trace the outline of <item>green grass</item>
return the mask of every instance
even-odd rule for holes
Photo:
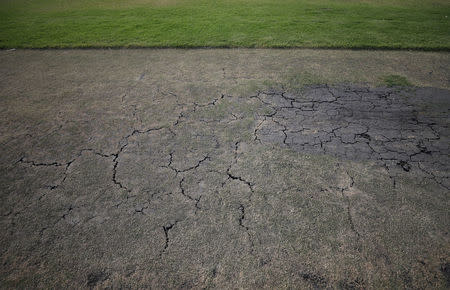
[[[396,86],[403,87],[412,86],[412,84],[408,81],[406,77],[398,75],[387,75],[382,78],[382,83],[388,87],[398,87]]]
[[[445,50],[450,50],[450,2],[443,0],[340,0],[146,0],[0,0],[0,48],[125,47],[288,47],[371,48]]]

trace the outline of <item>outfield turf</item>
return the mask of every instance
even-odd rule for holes
[[[345,0],[341,1],[323,0],[221,0],[214,1],[190,0],[84,0],[78,1],[62,0],[0,0],[0,48],[86,47],[318,47],[341,48],[382,48],[450,50],[450,3],[445,0],[372,0]]]

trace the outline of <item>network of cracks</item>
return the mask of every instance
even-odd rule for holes
[[[274,91],[260,93],[254,97],[272,108],[272,112],[264,116],[259,120],[254,132],[254,139],[262,143],[276,143],[299,152],[311,154],[325,154],[352,160],[368,160],[376,162],[388,171],[395,187],[395,177],[398,170],[413,172],[422,178],[431,179],[447,190],[450,186],[448,171],[450,167],[449,148],[449,94],[446,90],[428,89],[403,90],[388,88],[371,89],[367,88],[319,86],[308,90],[302,94],[293,94]]]
[[[243,142],[282,147],[304,154],[330,155],[341,159],[372,162],[386,170],[394,187],[399,175],[410,174],[419,180],[434,182],[445,190],[449,189],[450,150],[449,129],[450,91],[428,88],[370,88],[351,86],[329,86],[324,85],[305,88],[295,93],[282,90],[267,90],[245,97],[222,95],[209,102],[183,104],[175,121],[168,126],[134,128],[120,140],[116,152],[104,152],[92,149],[82,149],[71,159],[64,162],[40,162],[28,157],[19,158],[18,164],[31,167],[54,167],[63,169],[63,177],[56,183],[48,186],[49,191],[57,189],[63,184],[70,173],[70,167],[87,152],[112,161],[112,183],[132,197],[135,190],[120,167],[127,162],[123,155],[134,153],[143,156],[162,153],[152,161],[163,177],[169,172],[178,178],[176,184],[182,196],[194,206],[196,212],[201,209],[202,196],[190,191],[187,175],[208,166],[216,159],[221,159],[218,154],[222,147],[229,149],[235,158],[215,173],[221,176],[221,187],[232,181],[241,183],[249,190],[249,200],[239,202],[237,209],[239,214],[237,224],[248,236],[253,252],[253,240],[250,233],[246,213],[256,186],[254,181],[235,171],[235,165],[244,149],[240,148]],[[251,132],[241,132],[241,136],[249,135],[251,140],[237,139],[224,141],[223,132],[230,123],[251,119]],[[204,139],[199,146],[204,146],[193,153],[188,151],[178,152],[180,148],[184,150],[180,137],[187,128],[200,130],[189,134]],[[164,255],[171,243],[171,231],[183,220],[173,219],[159,225],[160,231],[164,233],[164,244],[158,256]],[[328,284],[312,274],[305,273],[302,279]],[[144,204],[135,210],[134,214],[145,214],[149,204]],[[356,236],[361,236],[354,227],[348,204],[349,223]],[[131,105],[133,118],[139,121],[137,107]],[[350,182],[346,188],[341,188],[342,194],[353,185],[353,178],[349,175]],[[94,276],[89,278],[93,285],[104,278]],[[65,218],[73,210],[71,206],[61,218]],[[178,144],[172,148],[163,142]],[[220,105],[226,113],[218,114]],[[40,229],[41,236],[49,227]],[[142,142],[137,142],[138,137],[142,137]],[[128,152],[130,146],[136,150]],[[148,144],[156,147],[148,149]],[[146,147],[143,153],[138,151]]]

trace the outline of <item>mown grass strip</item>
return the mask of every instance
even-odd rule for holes
[[[188,1],[126,0],[120,1],[112,0],[80,1],[86,5],[72,3],[66,0],[26,1],[0,1],[0,48],[71,48],[94,47],[270,47],[345,48],[419,49],[430,50],[450,50],[450,5],[442,1],[424,1],[414,5],[408,2],[362,1],[301,0],[297,1],[253,0],[214,1],[192,0]]]

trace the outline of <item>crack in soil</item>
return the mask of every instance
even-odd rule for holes
[[[177,219],[176,221],[165,226],[162,226],[162,228],[164,232],[165,239],[165,243],[163,248],[160,254],[161,257],[166,251],[169,246],[170,242],[169,235],[169,231],[179,222]]]

